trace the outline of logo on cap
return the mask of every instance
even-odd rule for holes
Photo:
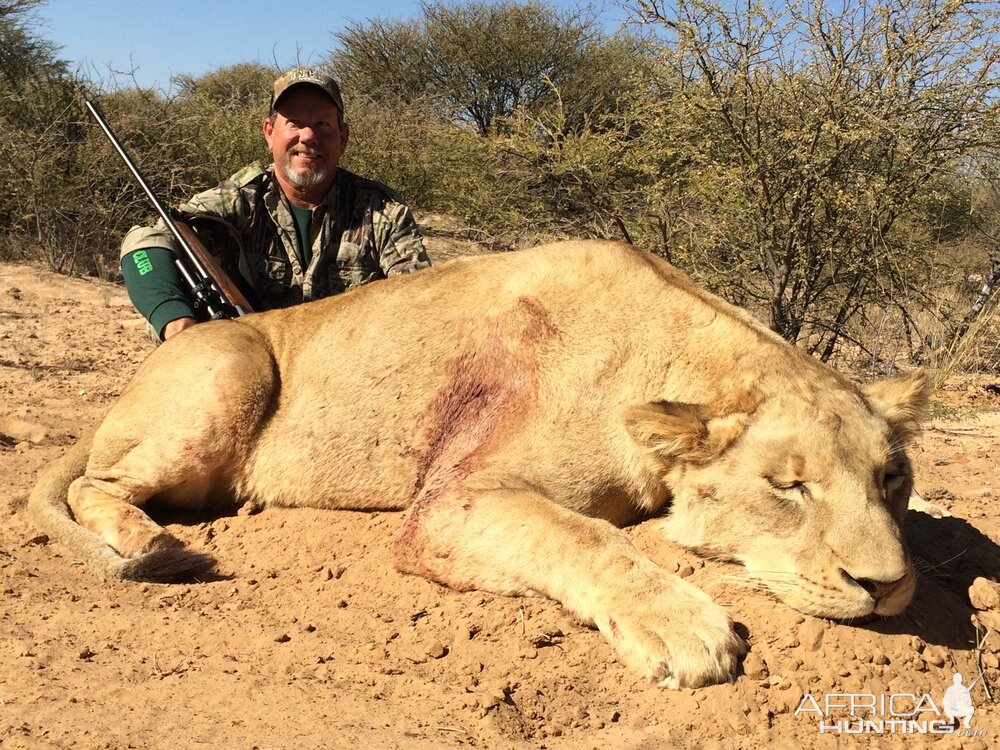
[[[337,107],[342,117],[344,116],[344,108],[342,96],[337,82],[331,77],[316,69],[309,67],[298,67],[283,73],[274,83],[270,109],[272,113],[282,96],[290,89],[295,86],[310,85],[319,89],[330,98]]]

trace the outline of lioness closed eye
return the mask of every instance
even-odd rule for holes
[[[224,502],[354,509],[409,509],[395,543],[396,567],[462,590],[476,588],[507,594],[542,592],[600,629],[621,659],[649,679],[671,687],[704,685],[732,678],[745,647],[725,610],[694,586],[660,568],[635,550],[617,526],[669,511],[665,527],[676,542],[738,561],[778,598],[807,613],[836,618],[899,613],[911,598],[915,580],[899,526],[911,485],[911,468],[902,449],[917,429],[929,392],[923,374],[885,381],[862,390],[772,334],[746,314],[697,288],[669,264],[631,247],[608,242],[574,242],[509,254],[459,260],[308,305],[196,326],[153,352],[95,432],[42,475],[28,504],[39,525],[107,577],[164,580],[189,577],[213,564],[209,556],[184,548],[141,510],[148,499],[196,510]]]

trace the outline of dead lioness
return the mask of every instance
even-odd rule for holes
[[[307,305],[193,327],[153,352],[95,432],[44,473],[31,495],[30,508],[41,527],[107,577],[165,580],[191,576],[211,563],[210,557],[184,548],[140,509],[150,499],[191,510],[234,501],[263,506],[409,510],[394,544],[397,568],[460,589],[550,596],[604,633],[621,659],[650,679],[671,687],[704,685],[732,678],[745,647],[726,612],[703,592],[640,555],[617,527],[670,511],[664,527],[678,543],[741,562],[761,585],[795,608],[819,616],[846,618],[901,612],[911,598],[915,580],[900,528],[912,479],[903,446],[914,433],[928,397],[926,379],[920,374],[860,389],[774,335],[747,314],[700,290],[669,264],[628,246],[606,242],[572,242],[509,254],[459,260]]]

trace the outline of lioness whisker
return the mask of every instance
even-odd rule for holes
[[[946,560],[941,561],[936,563],[932,563],[922,558],[914,557],[913,562],[915,569],[922,573],[939,569],[947,565],[963,556],[969,551],[967,547]]]

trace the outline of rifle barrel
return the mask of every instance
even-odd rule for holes
[[[189,273],[187,268],[178,260],[178,268],[194,291],[209,285],[219,297],[221,304],[209,302],[206,308],[211,317],[233,317],[228,311],[232,311],[239,315],[245,312],[230,302],[218,287],[211,275],[178,228],[170,213],[158,199],[140,170],[127,153],[96,105],[88,99],[83,99],[86,107],[144,192],[184,253],[193,273]],[[190,277],[197,276],[196,280]]]

